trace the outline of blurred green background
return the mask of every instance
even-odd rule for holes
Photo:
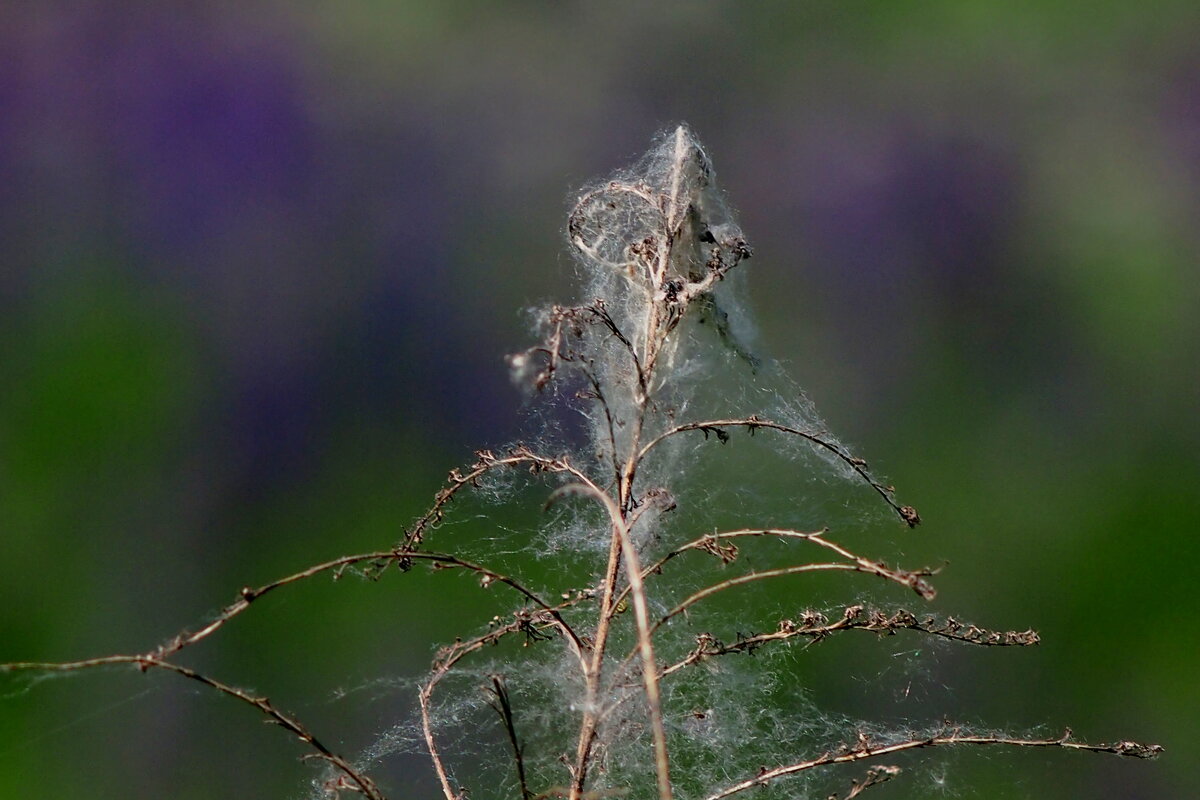
[[[915,534],[896,533],[908,565],[948,560],[936,609],[995,627],[1038,628],[1045,644],[1033,651],[946,651],[933,670],[950,699],[910,710],[916,718],[965,717],[1013,727],[1069,725],[1089,739],[1142,738],[1169,748],[1156,764],[1041,751],[934,758],[950,794],[994,798],[1189,796],[1200,766],[1200,634],[1196,625],[1200,460],[1200,12],[1193,2],[1128,3],[519,2],[159,3],[13,3],[0,8],[0,660],[61,660],[146,649],[222,607],[238,590],[338,555],[389,546],[429,501],[449,468],[518,434],[521,402],[501,358],[530,340],[519,309],[574,294],[562,229],[571,190],[640,154],[656,129],[687,119],[705,142],[757,255],[747,267],[764,350],[781,358],[836,430],[890,477],[927,520]],[[236,704],[171,678],[118,670],[38,683],[0,682],[0,797],[288,797],[305,790],[299,747]],[[191,654],[189,663],[265,693],[352,755],[412,711],[411,693],[394,684],[421,671],[448,630],[470,633],[500,609],[461,578],[416,573],[375,584],[319,582],[275,597]],[[435,789],[421,757],[395,756],[377,772],[393,797],[431,798]],[[813,685],[853,693],[838,657],[813,657]],[[874,791],[929,797],[930,777]]]

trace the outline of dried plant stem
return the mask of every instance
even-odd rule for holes
[[[648,772],[642,734],[626,734],[651,728],[657,800],[673,800],[662,687],[667,678],[711,659],[791,640],[814,642],[851,629],[889,635],[905,630],[979,646],[1032,646],[1039,641],[1035,631],[995,631],[898,609],[888,613],[858,605],[845,606],[837,620],[810,609],[764,633],[737,634],[731,643],[705,632],[695,636],[695,647],[676,663],[659,666],[655,651],[679,654],[688,646],[668,622],[719,593],[759,581],[821,571],[871,574],[933,600],[932,569],[906,570],[868,559],[827,538],[827,529],[813,532],[763,527],[707,533],[681,545],[645,566],[631,534],[654,528],[656,516],[676,507],[668,486],[640,487],[640,471],[659,479],[645,463],[663,442],[693,430],[727,443],[729,427],[772,431],[799,439],[850,469],[911,528],[921,521],[916,509],[898,504],[894,490],[874,478],[866,464],[800,413],[780,412],[795,424],[749,415],[675,423],[703,394],[691,394],[698,368],[675,334],[694,302],[699,324],[714,316],[719,333],[756,372],[758,361],[734,342],[717,294],[719,282],[751,252],[713,181],[708,158],[688,129],[682,125],[661,140],[635,175],[625,174],[581,195],[568,219],[568,234],[601,297],[580,305],[550,307],[541,317],[544,340],[511,360],[539,391],[553,383],[591,406],[582,412],[593,423],[591,447],[578,463],[542,453],[520,444],[500,453],[480,449],[470,467],[452,470],[432,504],[392,549],[340,557],[239,592],[236,599],[196,630],[184,630],[151,652],[70,662],[1,664],[0,671],[72,672],[123,664],[175,673],[251,706],[306,745],[306,758],[328,763],[327,793],[355,792],[373,800],[385,799],[370,777],[317,739],[300,721],[262,697],[173,662],[170,657],[214,635],[268,593],[328,573],[337,579],[349,568],[376,580],[391,566],[406,572],[417,562],[470,573],[483,588],[503,583],[522,598],[511,619],[494,616],[487,632],[440,648],[417,692],[422,739],[445,800],[466,800],[469,788],[456,784],[438,736],[436,692],[464,659],[517,633],[529,643],[560,636],[583,681],[583,697],[571,696],[579,724],[574,760],[552,741],[549,752],[536,752],[537,731],[528,726],[521,741],[505,675],[490,671],[489,703],[498,715],[514,761],[521,800],[598,800],[630,790],[621,781],[645,782]],[[460,492],[481,486],[495,471],[521,469],[559,484],[546,505],[573,494],[601,504],[608,519],[587,547],[608,542],[607,560],[596,584],[550,602],[515,578],[456,555],[421,549]],[[899,733],[876,742],[866,735],[809,759],[767,769],[707,796],[717,800],[803,772],[925,748],[955,745],[1045,746],[1153,759],[1163,748],[1129,741],[1094,745],[1073,740],[1069,730],[1055,740],[966,732],[945,722],[938,730]],[[806,542],[830,552],[829,562],[796,563],[719,579],[680,600],[658,581],[669,562],[688,552],[706,552],[728,565],[737,560],[742,538]],[[899,767],[879,764],[851,783],[846,800],[897,776]],[[634,645],[621,653],[609,653],[626,601],[632,608]],[[659,589],[676,605],[652,620],[648,587]],[[712,702],[737,704],[737,720],[745,716],[746,702],[740,694]],[[573,616],[594,611],[594,627],[586,628]],[[741,749],[722,768],[747,762]],[[713,740],[707,746],[742,746],[733,739]],[[677,751],[680,763],[700,763]],[[590,789],[605,780],[615,786]]]
[[[416,549],[422,542],[428,530],[442,520],[447,504],[465,487],[476,486],[478,479],[495,470],[503,468],[528,467],[532,472],[563,473],[582,483],[590,483],[588,476],[571,464],[566,457],[551,457],[539,454],[522,445],[518,445],[502,456],[497,456],[488,450],[476,451],[477,460],[464,475],[457,469],[452,470],[448,477],[449,485],[437,493],[434,503],[426,513],[413,524],[397,549],[407,551]]]
[[[669,773],[669,760],[661,708],[661,697],[658,684],[658,668],[654,653],[648,607],[639,559],[621,510],[610,496],[590,482],[577,486],[567,487],[559,491],[577,490],[594,498],[608,511],[613,529],[613,541],[617,544],[610,548],[610,552],[619,551],[628,577],[637,631],[637,652],[641,655],[643,684],[646,696],[648,714],[654,741],[656,778],[660,800],[671,800],[672,794]],[[572,789],[572,797],[582,790],[586,771],[578,768]],[[596,653],[600,658],[593,661],[597,669],[588,676],[589,683],[600,679],[603,652],[597,648]],[[587,712],[592,716],[590,725],[584,725],[592,730],[587,736],[589,744],[594,739],[595,709],[590,707]],[[601,625],[611,625],[612,612],[601,615]]]
[[[586,697],[582,718],[570,793],[571,800],[577,800],[583,792],[589,769],[589,757],[596,737],[599,718],[599,690],[608,637],[615,607],[614,592],[620,565],[621,541],[620,536],[614,535],[610,539],[610,548],[603,586],[603,592],[597,626],[594,637],[591,662],[586,673]]]
[[[425,560],[444,567],[465,569],[479,574],[486,585],[495,582],[507,585],[541,608],[548,610],[553,609],[546,601],[514,579],[495,571],[449,554],[412,550],[394,549],[346,556],[318,564],[256,588],[244,587],[235,602],[226,607],[212,620],[195,632],[183,631],[155,650],[150,657],[165,658],[210,636],[235,617],[245,612],[254,601],[275,590],[332,570],[337,578],[348,567],[364,563],[370,564],[378,570],[392,564],[407,564],[414,560]],[[583,647],[577,633],[554,611],[555,620],[572,644],[574,650],[582,658]]]
[[[936,590],[925,578],[935,572],[931,569],[907,570],[888,567],[881,562],[873,561],[857,555],[842,546],[824,538],[824,530],[816,532],[803,532],[787,529],[755,528],[707,534],[676,548],[645,569],[644,576],[657,575],[667,563],[682,554],[691,551],[703,551],[716,555],[726,564],[734,562],[738,555],[736,547],[719,545],[720,541],[751,537],[766,537],[807,541],[831,550],[860,566],[862,571],[877,575],[914,591],[924,599],[931,600],[936,596]],[[625,597],[623,593],[617,598],[618,602]],[[716,585],[704,591],[716,590]]]
[[[1139,758],[1154,758],[1162,752],[1162,747],[1127,741],[1105,744],[1091,744],[1074,741],[1068,728],[1061,737],[1049,739],[1033,739],[1014,737],[961,734],[957,729],[947,729],[931,736],[917,737],[904,741],[883,745],[875,745],[864,734],[853,746],[844,746],[841,750],[826,752],[816,758],[762,771],[757,775],[708,796],[705,800],[718,800],[781,778],[828,765],[853,762],[927,747],[967,745],[1002,745],[1020,747],[1056,748],[1103,753]]]
[[[902,579],[896,578],[879,568],[869,567],[856,563],[828,562],[830,563],[811,563],[749,573],[714,584],[692,594],[661,617],[654,625],[654,631],[673,618],[697,603],[720,592],[756,581],[810,572],[833,571],[847,571],[878,575],[903,583]]]
[[[583,666],[585,647],[576,633],[561,615],[561,610],[588,597],[586,592],[553,607],[515,579],[449,554],[396,549],[346,556],[316,565],[255,588],[246,587],[241,590],[238,600],[226,607],[211,621],[197,631],[184,631],[148,654],[118,655],[72,662],[23,662],[0,665],[0,672],[30,671],[53,672],[71,672],[119,664],[135,664],[144,671],[151,668],[162,669],[205,684],[223,693],[256,707],[274,721],[317,751],[311,756],[328,762],[340,771],[350,783],[335,788],[351,788],[374,800],[383,800],[384,796],[365,775],[353,768],[346,760],[330,751],[295,718],[278,710],[268,700],[206,676],[194,670],[166,660],[170,656],[210,636],[231,620],[248,610],[252,603],[268,593],[327,572],[339,577],[347,567],[365,563],[377,568],[419,560],[424,560],[445,568],[460,568],[479,574],[485,586],[494,582],[509,586],[538,607],[539,622],[557,629],[567,640]],[[451,662],[508,632],[528,629],[532,623],[528,612],[519,612],[510,630],[493,631],[480,639],[478,645],[459,654]],[[427,726],[426,735],[432,753],[437,754],[431,731]],[[423,692],[421,699],[423,714],[427,712],[428,694]],[[426,685],[430,692],[437,680]],[[439,777],[446,777],[439,764]],[[441,761],[434,755],[435,764]],[[449,786],[447,777],[443,787]]]
[[[429,755],[446,800],[460,800],[464,795],[454,788],[438,746],[432,719],[432,693],[458,662],[468,655],[498,642],[505,636],[520,632],[532,639],[547,638],[543,631],[548,628],[564,631],[557,621],[562,611],[590,595],[583,593],[550,608],[536,611],[520,610],[513,613],[513,621],[467,641],[459,641],[440,650],[435,658],[429,677],[417,694],[422,723],[422,732]]]
[[[625,523],[622,519],[617,527],[631,591],[638,637],[638,649],[641,655],[643,678],[649,716],[654,738],[656,777],[660,800],[671,800],[672,794],[669,772],[669,762],[661,706],[661,697],[658,684],[658,668],[653,648],[649,614],[639,560]]]
[[[639,454],[639,460],[643,459],[659,444],[670,437],[690,431],[721,432],[728,427],[746,427],[752,432],[758,429],[773,430],[802,438],[832,454],[848,466],[876,491],[906,524],[914,528],[921,519],[912,506],[902,506],[896,502],[893,490],[874,479],[869,472],[865,461],[850,454],[842,447],[829,439],[825,434],[801,429],[753,416],[744,418],[717,419],[685,423],[668,429],[646,443]]]
[[[651,636],[673,618],[683,613],[689,608],[705,599],[728,589],[766,579],[813,572],[845,571],[876,575],[912,588],[910,573],[889,570],[869,561],[865,563],[817,562],[749,573],[713,584],[690,595],[662,616],[650,629]],[[623,660],[618,674],[621,674],[634,657],[632,652]],[[671,667],[670,671],[674,671],[679,667]]]
[[[523,800],[529,800],[532,794],[528,787],[525,769],[523,749],[516,731],[515,720],[506,684],[502,675],[491,675],[492,686],[489,690],[495,699],[493,706],[500,717],[513,752],[514,760],[520,789]]]
[[[851,789],[843,800],[852,800],[860,795],[869,788],[880,785],[899,775],[901,771],[899,767],[888,765],[877,765],[870,768],[862,779],[851,782]],[[836,794],[830,796],[829,800],[840,800]]]
[[[140,670],[160,669],[206,685],[223,694],[255,708],[271,721],[290,733],[315,751],[309,758],[317,758],[328,763],[342,774],[338,783],[330,786],[331,789],[352,789],[373,800],[385,800],[384,796],[369,778],[351,765],[348,761],[328,748],[318,739],[295,717],[280,710],[265,696],[260,696],[210,677],[190,668],[163,659],[154,655],[119,655],[61,663],[47,663],[27,662],[6,664],[0,667],[0,671],[71,672],[121,664],[136,665]]]
[[[706,632],[697,636],[697,647],[682,660],[664,669],[663,677],[712,657],[743,652],[749,653],[764,645],[803,637],[817,642],[832,634],[850,630],[859,630],[881,634],[893,634],[901,630],[910,630],[963,643],[981,646],[1003,646],[1024,647],[1037,645],[1041,639],[1035,631],[995,631],[961,623],[951,618],[940,622],[931,616],[920,618],[905,609],[887,613],[855,604],[844,609],[841,619],[830,623],[822,613],[805,612],[798,621],[790,619],[779,620],[776,631],[739,637],[727,645]]]

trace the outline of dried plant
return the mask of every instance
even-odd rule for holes
[[[934,569],[903,569],[858,554],[832,538],[828,519],[872,530],[883,522],[862,507],[873,495],[882,514],[913,528],[921,518],[826,429],[800,391],[774,365],[756,356],[735,285],[752,253],[715,182],[710,160],[692,133],[683,126],[662,135],[638,164],[581,193],[569,216],[567,233],[585,283],[582,303],[537,311],[540,344],[510,358],[515,376],[545,401],[536,443],[477,453],[475,464],[453,471],[431,506],[391,549],[338,558],[256,588],[247,587],[216,617],[146,653],[59,664],[9,664],[3,670],[74,671],[116,663],[172,672],[249,705],[304,743],[310,758],[326,765],[314,784],[317,795],[385,797],[368,773],[385,755],[408,746],[424,749],[446,800],[477,796],[596,798],[607,796],[721,799],[749,790],[800,797],[817,790],[811,778],[838,764],[870,762],[844,795],[850,799],[897,776],[900,767],[877,762],[908,750],[971,745],[1059,748],[1152,759],[1162,748],[1133,742],[1085,743],[1071,736],[1028,737],[946,723],[898,730],[834,718],[796,697],[790,709],[775,696],[781,677],[768,658],[744,659],[739,654],[778,652],[854,630],[885,636],[903,632],[977,646],[1031,646],[1039,641],[1034,631],[992,631],[954,620],[861,602],[778,613],[762,633],[742,633],[778,610],[764,587],[812,573],[839,572],[873,576],[930,602]],[[482,631],[442,647],[418,687],[419,721],[398,728],[356,760],[335,753],[304,724],[263,697],[194,671],[175,660],[182,650],[215,634],[267,594],[316,576],[352,572],[371,578],[421,565],[473,573],[483,587],[504,585],[517,603]],[[506,498],[522,482],[545,487],[546,521],[519,541],[487,539],[498,559],[524,546],[523,558],[549,559],[565,582],[578,573],[580,583],[534,589],[512,569],[484,565],[444,522],[459,497]],[[714,446],[734,441],[752,454],[737,467],[755,482],[749,487],[703,466]],[[790,482],[784,501],[759,484],[781,474]],[[472,729],[473,749],[449,745],[466,727]],[[720,602],[744,593],[752,599],[749,608]]]

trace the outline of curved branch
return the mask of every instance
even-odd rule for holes
[[[678,604],[657,621],[651,630],[655,631],[668,621],[702,600],[722,591],[760,580],[809,572],[832,571],[850,571],[877,574],[857,564],[843,563],[811,563],[745,574],[707,587],[693,594]]]
[[[708,796],[705,800],[719,800],[754,787],[764,785],[775,779],[828,765],[853,762],[921,748],[954,745],[1004,745],[1018,747],[1046,747],[1103,753],[1139,758],[1154,758],[1163,752],[1162,746],[1128,741],[1099,744],[1091,744],[1074,741],[1068,728],[1061,737],[1052,739],[1028,739],[1000,736],[963,734],[958,728],[946,728],[933,735],[889,744],[876,745],[863,733],[854,745],[844,745],[836,751],[829,751],[813,759],[762,771],[755,776]]]
[[[1041,639],[1035,631],[995,631],[961,623],[952,617],[940,622],[931,616],[920,618],[905,609],[888,614],[876,609],[867,609],[860,604],[844,608],[841,619],[831,623],[822,613],[804,611],[799,620],[781,619],[776,630],[768,633],[738,637],[733,643],[727,644],[706,633],[696,636],[697,647],[682,660],[664,669],[662,675],[669,675],[686,667],[717,656],[741,652],[750,653],[767,644],[798,638],[807,638],[817,642],[834,633],[851,630],[860,630],[889,636],[900,630],[911,630],[955,641],[982,646],[1035,646]]]
[[[506,467],[528,466],[531,472],[566,473],[584,483],[591,483],[590,479],[564,457],[554,458],[537,454],[524,445],[513,447],[505,456],[497,456],[488,450],[476,451],[477,460],[465,475],[457,469],[451,470],[448,477],[449,484],[437,493],[433,506],[412,525],[397,550],[414,550],[421,544],[428,529],[443,519],[445,508],[458,492],[466,486],[476,486],[479,478],[493,470]]]
[[[489,645],[495,644],[506,635],[519,632],[524,633],[531,642],[547,638],[543,631],[548,627],[565,630],[558,622],[562,611],[594,595],[589,592],[579,592],[554,606],[537,611],[521,609],[513,613],[513,621],[467,641],[458,641],[439,650],[435,657],[429,679],[420,688],[418,697],[422,720],[422,729],[431,760],[447,800],[461,800],[462,795],[454,789],[436,743],[431,718],[431,699],[434,690],[441,681],[462,658]]]
[[[33,670],[47,672],[71,672],[109,665],[124,664],[136,665],[143,672],[153,668],[168,671],[211,687],[219,692],[257,709],[271,721],[295,736],[315,751],[309,758],[317,758],[328,763],[342,773],[339,784],[330,788],[352,789],[373,800],[385,800],[384,796],[371,779],[354,768],[347,760],[333,752],[312,734],[298,719],[279,710],[267,697],[255,695],[186,667],[162,659],[154,655],[117,655],[64,663],[37,663],[29,662],[0,665],[0,671]]]
[[[431,704],[432,692],[459,660],[489,644],[494,644],[510,633],[523,632],[537,639],[537,619],[524,612],[516,612],[513,622],[465,642],[457,642],[441,649],[436,656],[429,679],[422,685],[418,693],[419,706],[422,720],[422,731],[431,760],[446,800],[461,800],[466,796],[454,788],[439,750],[433,730]]]
[[[629,184],[614,180],[583,194],[576,203],[568,217],[568,235],[571,242],[580,252],[597,263],[606,265],[632,282],[632,264],[612,262],[600,257],[595,248],[585,242],[581,234],[584,207],[609,192],[630,194],[646,203],[648,207],[662,217],[664,234],[667,234],[667,217],[656,196],[643,184]],[[656,270],[643,258],[642,262],[646,269],[645,279],[653,284],[656,280]],[[634,250],[634,255],[641,255]]]
[[[753,528],[704,535],[675,549],[644,570],[643,576],[659,573],[664,565],[676,557],[688,551],[703,551],[715,555],[727,565],[737,559],[738,551],[736,546],[718,544],[724,540],[749,537],[768,537],[808,541],[831,550],[860,565],[867,571],[911,589],[926,600],[933,600],[937,590],[924,578],[935,573],[930,567],[917,570],[891,569],[884,564],[857,555],[842,546],[823,538],[828,529],[814,532],[804,532],[787,529]],[[624,599],[624,592],[617,600]]]
[[[880,785],[898,776],[902,772],[899,767],[892,765],[877,765],[869,768],[861,780],[852,781],[850,790],[844,800],[852,800],[871,787]],[[830,795],[830,800],[837,800],[838,795]]]
[[[634,367],[639,389],[644,397],[649,395],[646,373],[636,348],[613,319],[602,299],[598,299],[590,306],[585,308],[589,311],[607,327],[612,334],[625,348],[629,354]]]
[[[639,463],[661,442],[677,434],[692,431],[718,431],[726,427],[745,427],[752,431],[760,428],[782,432],[799,437],[831,453],[848,466],[873,488],[909,527],[915,527],[921,520],[913,506],[900,506],[894,498],[894,492],[874,479],[867,469],[866,462],[848,453],[839,445],[826,439],[819,433],[803,430],[750,415],[746,418],[724,419],[687,423],[673,427],[661,433],[643,446],[637,457]]]
[[[750,573],[713,584],[691,595],[661,618],[655,625],[653,630],[696,603],[721,591],[758,580],[808,572],[837,570],[852,571],[875,575],[910,589],[926,600],[932,600],[937,591],[923,578],[933,572],[927,569],[914,571],[890,568],[883,564],[859,556],[841,546],[822,537],[823,531],[810,533],[779,529],[745,529],[705,535],[674,550],[646,569],[643,574],[647,576],[660,570],[664,564],[681,553],[693,550],[703,550],[715,553],[728,563],[736,557],[736,550],[721,550],[718,541],[744,537],[768,536],[799,539],[812,542],[842,555],[853,563],[816,563],[786,567]]]
[[[425,560],[444,567],[465,569],[480,574],[485,587],[493,582],[505,584],[541,608],[552,613],[558,626],[571,642],[582,663],[584,646],[575,631],[546,601],[514,579],[485,567],[448,554],[397,549],[346,556],[313,566],[256,588],[244,587],[235,602],[226,607],[211,621],[197,632],[184,631],[154,650],[148,658],[164,659],[210,636],[235,617],[246,611],[255,600],[280,588],[332,570],[337,578],[345,568],[360,563],[368,562],[377,567],[407,563],[413,560]]]

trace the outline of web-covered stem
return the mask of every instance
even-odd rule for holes
[[[883,610],[862,604],[772,616],[774,630],[725,637],[683,628],[703,620],[716,595],[794,576],[838,572],[876,577],[933,601],[932,568],[906,569],[862,556],[827,537],[828,519],[696,533],[664,554],[661,546],[676,529],[667,513],[696,502],[683,525],[727,516],[710,485],[682,486],[692,451],[684,447],[690,431],[727,443],[731,429],[772,432],[768,443],[788,457],[822,456],[818,468],[872,489],[909,528],[921,520],[864,462],[829,434],[796,387],[775,377],[759,382],[761,361],[745,348],[725,309],[739,307],[726,278],[752,254],[718,189],[707,154],[686,126],[667,132],[637,165],[582,193],[569,216],[567,233],[586,279],[585,300],[541,312],[542,342],[510,359],[518,376],[577,405],[590,425],[586,447],[517,444],[502,451],[479,450],[472,465],[450,471],[447,483],[394,547],[320,562],[272,582],[244,589],[215,616],[147,652],[69,662],[0,664],[0,673],[71,673],[120,664],[174,673],[249,705],[306,745],[308,755],[330,769],[317,791],[326,798],[348,791],[376,800],[385,795],[364,770],[381,757],[378,751],[356,763],[334,752],[306,726],[262,695],[225,683],[171,660],[182,651],[215,636],[265,596],[324,574],[337,578],[350,569],[371,580],[421,564],[471,574],[480,586],[505,585],[518,596],[518,608],[492,618],[485,633],[460,637],[438,651],[417,690],[419,718],[407,732],[428,757],[445,800],[465,800],[471,788],[451,768],[455,749],[446,732],[464,723],[455,708],[479,708],[444,696],[449,677],[487,678],[480,693],[498,714],[522,799],[592,800],[619,795],[721,799],[819,769],[925,748],[965,745],[1042,746],[1152,759],[1162,748],[1129,741],[1089,745],[1072,737],[1034,738],[940,724],[923,729],[866,734],[830,749],[829,725],[817,737],[781,744],[754,728],[753,715],[771,716],[770,706],[743,699],[764,677],[743,668],[735,684],[720,681],[741,666],[736,656],[856,630],[886,637],[904,632],[978,646],[1026,647],[1040,641],[1034,630],[994,630],[901,609]],[[484,533],[486,555],[476,559],[465,549],[427,550],[426,543],[461,494],[499,492],[510,477],[524,473],[556,486],[546,506],[573,494],[598,504],[603,520],[584,514],[564,526],[571,545],[591,560],[585,589],[537,586],[490,565],[500,538]],[[752,539],[822,549],[825,561],[798,559],[713,580],[682,573],[676,560],[688,553],[708,553],[727,568],[739,559],[739,545]],[[560,648],[541,648],[541,673],[524,661],[470,667],[516,634],[528,645],[556,639]],[[725,737],[680,723],[712,715],[696,702],[713,703],[732,721]],[[875,765],[852,783],[846,800],[896,776],[898,766]],[[522,698],[534,703],[535,725],[523,718]],[[504,542],[502,556],[528,545]],[[500,779],[497,797],[512,789]],[[791,717],[774,734],[795,727]],[[678,503],[672,485],[685,491]]]

